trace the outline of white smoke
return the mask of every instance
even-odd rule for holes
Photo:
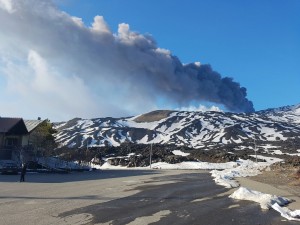
[[[2,115],[13,116],[34,117],[41,116],[57,120],[66,119],[77,116],[84,117],[90,117],[132,115],[156,109],[160,98],[164,99],[170,104],[186,107],[192,102],[210,101],[225,105],[229,110],[244,111],[253,111],[252,103],[246,98],[246,90],[229,78],[222,78],[207,65],[196,63],[184,65],[168,50],[158,47],[153,37],[131,31],[128,24],[119,24],[118,31],[115,35],[102,16],[95,16],[94,21],[90,27],[85,26],[81,18],[71,16],[61,11],[50,0],[0,0],[0,85],[4,87],[0,91],[0,100],[6,106],[2,108]]]
[[[184,107],[178,108],[175,110],[182,111],[186,111],[199,112],[197,111],[202,112],[212,111],[217,112],[222,112],[224,111],[217,106],[210,106],[210,107],[203,105],[199,105],[198,107],[194,106]]]

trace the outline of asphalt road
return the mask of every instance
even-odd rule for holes
[[[208,173],[202,173],[195,171],[106,171],[65,174],[29,174],[26,178],[28,182],[22,183],[16,182],[19,176],[0,176],[0,225],[37,224],[41,225],[48,224],[64,225],[83,224],[111,224],[115,225],[122,224],[136,225],[151,224],[177,224],[230,225],[234,224],[259,225],[299,224],[300,223],[286,221],[276,212],[272,210],[262,212],[258,204],[246,201],[235,201],[228,198],[228,190],[215,184]]]

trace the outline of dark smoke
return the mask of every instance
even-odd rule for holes
[[[192,102],[211,102],[224,105],[228,110],[236,112],[254,112],[253,103],[247,99],[247,92],[246,88],[242,87],[230,77],[224,77],[222,78],[220,74],[212,69],[210,65],[200,65],[194,63],[183,65],[177,57],[172,56],[172,63],[174,67],[173,73],[160,74],[160,76],[154,76],[154,83],[158,84],[156,88],[156,92],[163,92],[167,98],[175,100],[179,105],[187,106]]]
[[[203,100],[217,103],[222,104],[228,109],[232,111],[241,112],[253,112],[254,110],[253,103],[246,98],[247,94],[246,88],[240,86],[240,84],[236,82],[231,78],[227,77],[222,78],[218,72],[212,70],[211,65],[202,65],[198,66],[194,64],[189,64],[182,67],[187,76],[191,79],[191,83],[193,92],[188,95],[191,99],[185,99],[189,101],[192,100]],[[191,87],[188,86],[183,89],[190,92]],[[185,95],[183,92],[183,98]]]

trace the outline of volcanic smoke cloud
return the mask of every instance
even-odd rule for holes
[[[50,0],[0,0],[0,82],[4,80],[6,85],[1,88],[1,96],[12,96],[10,101],[0,98],[9,107],[7,113],[17,112],[20,107],[25,111],[30,106],[28,111],[53,112],[45,115],[60,118],[67,118],[75,115],[87,117],[108,115],[115,116],[144,112],[158,108],[157,102],[161,101],[168,105],[187,106],[192,103],[211,102],[224,105],[229,111],[250,112],[254,111],[252,102],[247,99],[246,89],[240,86],[240,84],[227,77],[223,78],[208,65],[200,65],[200,63],[182,64],[180,60],[171,54],[169,50],[159,48],[152,36],[131,31],[128,24],[120,23],[116,34],[112,32],[102,16],[96,16],[92,25],[87,28],[80,18],[73,17],[59,10]]]

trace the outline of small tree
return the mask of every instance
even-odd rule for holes
[[[53,125],[48,119],[39,124],[39,126],[31,133],[30,137],[31,143],[34,149],[37,153],[42,155],[45,156],[50,156],[53,152],[53,151],[57,146],[56,142],[55,144],[55,139],[53,135],[57,132],[53,127]]]

